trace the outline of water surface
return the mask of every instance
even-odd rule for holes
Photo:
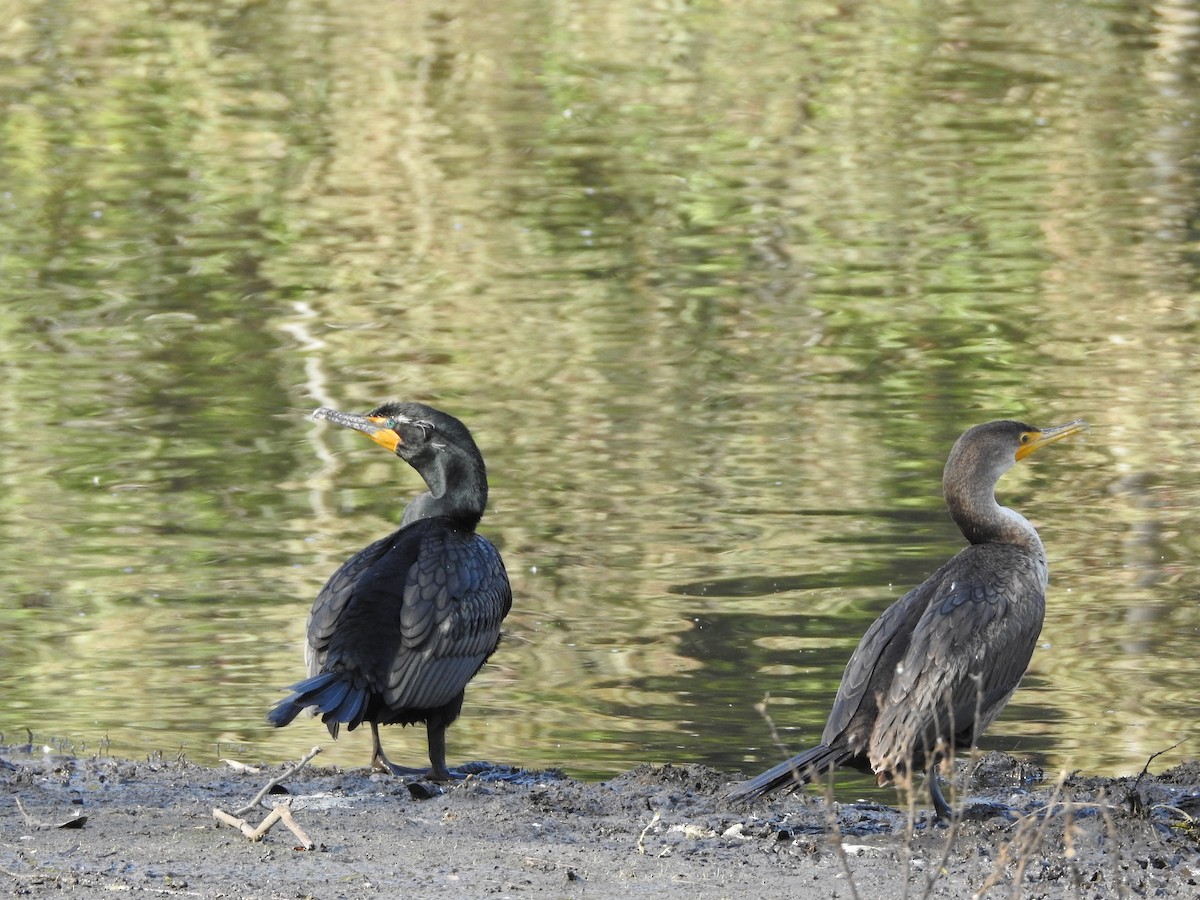
[[[0,417],[1,731],[63,739],[78,750],[280,760],[323,742],[333,762],[363,764],[370,738],[357,732],[332,745],[314,721],[271,731],[262,715],[300,672],[305,611],[328,575],[350,554],[394,527],[420,479],[369,442],[306,418],[317,405],[362,410],[388,398],[428,401],[463,418],[490,465],[493,501],[481,529],[503,550],[517,598],[503,645],[469,690],[464,716],[450,731],[450,759],[486,758],[600,777],[648,760],[758,769],[779,758],[760,701],[790,750],[816,740],[847,656],[871,620],[962,545],[940,502],[940,468],[954,437],[974,422],[1009,416],[1047,425],[1085,416],[1094,431],[1037,455],[1002,481],[1000,497],[1039,525],[1053,578],[1042,641],[1023,686],[986,741],[1047,765],[1121,775],[1192,732],[1200,711],[1196,440],[1196,13],[1188,4],[1026,3],[1006,7],[762,2],[707,4],[472,2],[214,3],[17,3],[0,43],[0,331],[6,379]],[[385,744],[395,760],[424,756],[424,729],[390,729]],[[1195,756],[1187,743],[1155,764]]]

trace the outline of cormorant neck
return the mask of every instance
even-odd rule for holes
[[[442,450],[430,464],[418,470],[429,488],[429,492],[419,495],[406,507],[402,520],[403,526],[422,519],[441,517],[450,519],[469,530],[473,530],[480,520],[486,507],[488,491],[485,469],[481,458],[465,459],[458,454]]]
[[[1035,528],[1024,516],[1012,509],[1002,506],[996,501],[994,492],[997,479],[955,477],[948,465],[944,483],[945,501],[953,519],[966,539],[973,544],[998,543],[1025,547],[1039,553],[1044,553],[1043,545]]]

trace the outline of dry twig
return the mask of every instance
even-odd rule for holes
[[[652,828],[659,822],[661,815],[659,811],[655,811],[654,815],[648,824],[644,827],[637,840],[636,848],[639,854],[643,855],[646,853],[645,842],[645,838]]]
[[[297,773],[322,750],[319,746],[314,748],[296,764],[280,775],[270,780],[258,793],[250,803],[231,814],[219,808],[213,808],[212,815],[217,821],[238,829],[251,841],[258,842],[278,822],[282,821],[300,841],[300,846],[306,850],[314,850],[316,845],[295,820],[291,812],[291,799],[289,798],[273,806],[268,814],[257,827],[250,824],[244,817],[262,804],[262,800],[274,788]]]
[[[1139,789],[1142,779],[1149,774],[1149,768],[1154,760],[1185,743],[1187,739],[1185,738],[1172,745],[1149,756],[1143,768],[1128,791],[1126,798],[1126,803],[1131,813],[1139,817],[1145,817],[1147,813]]]
[[[314,850],[316,845],[295,820],[291,813],[291,800],[287,799],[273,807],[271,811],[256,828],[245,820],[229,814],[218,808],[213,809],[213,817],[223,823],[239,829],[251,842],[258,842],[277,822],[282,821],[300,841],[304,850]]]
[[[315,747],[295,765],[282,774],[270,780],[259,792],[250,803],[235,812],[235,816],[245,816],[259,806],[264,797],[268,795],[271,790],[300,771],[309,762],[321,752],[321,746]]]
[[[42,829],[57,829],[82,828],[87,821],[87,815],[77,815],[58,823],[48,823],[33,819],[25,809],[19,797],[15,798],[15,801],[18,809],[23,817],[27,826],[31,828]]]
[[[220,758],[219,761],[226,764],[235,771],[252,774],[257,774],[261,772],[261,767],[249,765],[236,760],[225,758]]]

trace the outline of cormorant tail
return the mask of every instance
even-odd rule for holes
[[[276,727],[286,726],[305,708],[316,707],[332,736],[336,737],[339,724],[346,723],[351,730],[362,722],[367,699],[366,688],[357,687],[340,672],[324,672],[291,686],[293,694],[283,700],[270,710],[267,716],[268,722]]]
[[[798,785],[808,783],[818,779],[850,758],[852,754],[845,748],[832,748],[822,744],[812,748],[766,771],[752,779],[737,786],[726,797],[731,802],[748,802],[790,785]]]

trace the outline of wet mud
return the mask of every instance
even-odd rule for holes
[[[950,825],[926,823],[924,809],[866,803],[835,803],[813,788],[738,807],[723,798],[736,776],[700,767],[640,767],[608,781],[588,784],[559,774],[477,764],[472,775],[447,787],[309,762],[241,817],[252,830],[277,803],[287,803],[300,834],[311,840],[311,849],[281,822],[255,840],[214,818],[214,808],[233,814],[291,767],[207,768],[179,760],[81,757],[29,747],[0,747],[0,894],[25,897],[111,897],[117,895],[235,898],[494,897],[700,897],[885,898],[920,897],[1087,898],[1200,896],[1200,762],[1117,780],[1077,774],[1048,784],[1018,758],[994,753],[961,767],[956,779],[957,817]]]

